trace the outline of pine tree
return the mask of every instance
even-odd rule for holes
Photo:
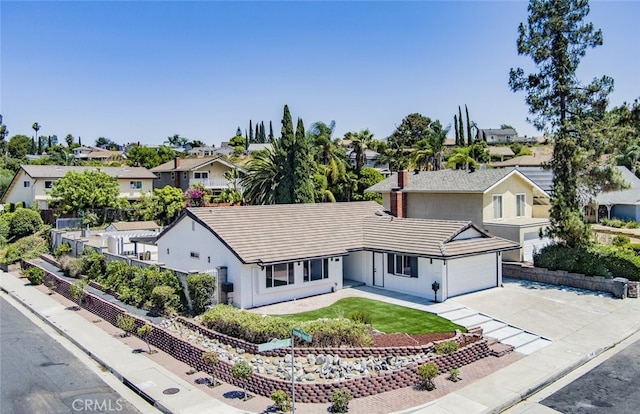
[[[269,123],[270,132],[269,133],[268,142],[272,142],[274,140],[274,136],[272,122],[271,120]]]
[[[473,143],[472,131],[471,126],[471,122],[469,117],[469,113],[467,105],[465,104],[466,119],[467,127],[467,141],[468,145],[472,145]]]
[[[461,145],[464,146],[465,144],[464,124],[463,118],[462,115],[461,108],[459,105],[458,123]]]
[[[294,158],[295,150],[295,136],[293,128],[292,120],[288,105],[285,105],[282,122],[281,135],[281,144],[282,149],[280,153],[275,155],[278,159],[277,165],[281,166],[282,172],[282,180],[279,184],[276,190],[276,195],[275,199],[277,204],[290,204],[294,202],[295,176]]]
[[[457,115],[454,114],[454,122],[455,136],[455,140],[456,146],[461,146],[459,131],[459,128],[457,119]]]
[[[314,188],[312,176],[311,159],[309,143],[305,133],[304,126],[302,119],[298,118],[295,135],[294,152],[294,203],[314,203]]]

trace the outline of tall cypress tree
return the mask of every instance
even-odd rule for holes
[[[254,142],[253,132],[252,121],[253,120],[250,120],[249,125],[249,133],[248,142],[250,143]]]
[[[272,142],[274,140],[274,136],[272,122],[271,120],[269,123],[270,132],[269,133],[268,142]]]
[[[473,140],[471,126],[471,122],[469,117],[469,113],[467,105],[465,104],[466,119],[467,127],[467,137],[468,145],[472,145],[473,144]]]
[[[454,122],[455,136],[455,140],[456,146],[461,146],[459,131],[458,123],[456,114],[454,114]]]
[[[281,151],[275,156],[279,162],[275,163],[281,167],[282,175],[282,179],[276,189],[276,193],[275,200],[277,204],[290,204],[294,202],[295,176],[294,172],[295,168],[294,166],[295,138],[291,115],[287,104],[285,107],[282,121],[281,136]]]
[[[255,141],[256,143],[261,142],[260,139],[259,129],[259,125],[260,124],[256,123],[255,130]]]
[[[295,135],[294,152],[294,203],[310,203],[314,202],[314,187],[313,183],[309,144],[306,136],[302,119],[298,118]]]
[[[459,131],[461,143],[462,146],[466,145],[465,144],[464,127],[462,114],[461,109],[461,108],[459,105],[458,124]]]
[[[266,137],[265,132],[264,123],[265,122],[261,121],[260,128],[260,141],[261,143],[265,143],[266,141]]]

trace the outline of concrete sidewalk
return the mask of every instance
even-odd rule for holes
[[[640,299],[620,300],[596,293],[522,282],[506,281],[505,288],[496,288],[449,300],[445,304],[466,306],[552,338],[554,343],[502,369],[427,404],[402,411],[402,413],[455,413],[466,414],[499,412],[513,405],[580,366],[640,330]],[[181,413],[240,413],[244,412],[204,393],[173,373],[147,358],[132,353],[131,349],[90,322],[75,314],[47,295],[26,284],[26,280],[2,272],[0,286],[14,298],[26,305],[37,315],[122,379],[126,378],[154,400],[157,407],[166,412]],[[332,294],[299,300],[295,303],[279,304],[291,313],[316,307],[349,295],[364,296],[397,303],[412,301],[414,297],[367,288],[367,292],[347,289]],[[262,313],[275,313],[276,304],[270,307],[256,310]],[[162,394],[166,388],[177,388],[181,391],[172,395]],[[417,307],[443,306],[421,300]],[[316,412],[326,411],[327,404],[323,404]]]
[[[0,276],[0,287],[14,299],[31,309],[33,313],[110,371],[121,381],[130,383],[154,402],[154,406],[163,412],[192,414],[201,413],[217,414],[221,413],[238,414],[247,412],[230,406],[209,396],[164,368],[142,355],[137,355],[126,345],[85,319],[68,310],[58,302],[28,284],[27,279],[20,279],[12,274],[3,272]],[[176,388],[180,391],[172,395],[162,393],[169,388]]]

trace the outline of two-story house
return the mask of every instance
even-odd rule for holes
[[[229,180],[225,177],[225,173],[237,169],[240,175],[244,174],[245,170],[239,167],[219,156],[212,157],[193,157],[181,158],[177,157],[173,160],[160,165],[150,170],[156,176],[154,188],[162,188],[169,185],[182,189],[183,191],[196,184],[200,184],[214,193],[220,192],[230,186]]]
[[[517,135],[516,130],[509,128],[505,129],[479,129],[477,138],[483,140],[489,144],[506,143],[510,143],[516,141]]]
[[[145,168],[141,167],[96,167],[74,166],[40,165],[22,165],[15,175],[0,201],[2,203],[17,203],[24,202],[27,207],[36,204],[40,210],[48,209],[51,199],[50,192],[55,182],[70,171],[81,172],[99,170],[112,177],[116,178],[119,186],[120,197],[133,201],[138,199],[145,194],[153,190],[153,182],[155,175]]]
[[[521,250],[505,252],[504,260],[513,261],[531,261],[534,250],[542,247],[551,240],[539,238],[539,233],[549,225],[549,213],[550,203],[549,194],[520,172],[512,168],[479,170],[471,172],[460,170],[422,171],[410,173],[405,170],[395,173],[365,191],[382,193],[384,206],[398,217],[450,220],[469,220],[490,233],[520,244]]]

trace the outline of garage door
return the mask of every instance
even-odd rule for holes
[[[497,268],[496,261],[497,259],[495,254],[481,255],[451,260],[447,262],[448,272],[448,296],[450,297],[497,286]]]
[[[523,261],[533,263],[533,256],[534,252],[538,252],[544,247],[552,243],[552,239],[548,238],[540,238],[538,233],[524,233],[523,252]]]

